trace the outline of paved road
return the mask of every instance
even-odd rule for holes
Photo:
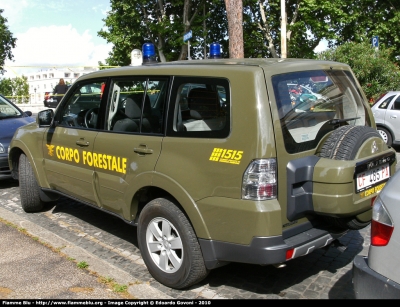
[[[289,261],[286,267],[278,269],[272,266],[262,266],[233,263],[212,271],[205,280],[191,288],[183,291],[170,289],[156,282],[148,272],[140,255],[136,238],[136,229],[117,218],[85,205],[63,198],[54,205],[46,207],[42,212],[30,214],[24,213],[20,206],[19,187],[15,181],[0,181],[0,217],[21,225],[40,239],[80,261],[86,261],[90,267],[104,276],[120,277],[130,284],[129,291],[134,297],[146,299],[153,298],[198,299],[355,299],[351,277],[352,260],[358,254],[367,255],[369,243],[369,227],[359,231],[351,231],[339,240],[348,248],[343,252],[333,247],[318,250],[309,255]]]

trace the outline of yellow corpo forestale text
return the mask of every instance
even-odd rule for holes
[[[88,151],[84,151],[80,154],[79,150],[71,148],[60,146],[56,146],[55,151],[56,157],[61,160],[65,160],[79,164],[80,163],[98,168],[117,172],[125,174],[126,172],[127,159],[126,158]],[[49,155],[52,156],[52,155],[49,151]]]

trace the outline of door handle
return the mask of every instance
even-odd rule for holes
[[[147,147],[146,145],[142,144],[141,143],[140,147],[134,148],[134,152],[140,154],[152,154],[153,152],[153,150],[148,148]]]
[[[396,119],[398,117],[395,115],[391,115],[390,118],[392,119]]]
[[[78,146],[82,146],[86,147],[89,146],[90,143],[89,142],[84,140],[85,139],[79,139],[81,140],[77,140],[76,143]]]

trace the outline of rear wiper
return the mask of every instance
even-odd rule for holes
[[[329,124],[334,125],[348,121],[353,120],[359,119],[361,117],[356,117],[352,118],[338,119],[332,119],[327,122]]]

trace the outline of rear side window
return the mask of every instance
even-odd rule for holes
[[[380,101],[378,108],[381,109],[387,109],[389,104],[393,98],[395,96],[390,96],[386,98],[381,102]]]
[[[212,78],[205,78],[175,77],[171,94],[171,105],[169,114],[170,121],[168,131],[168,135],[186,137],[223,138],[229,136],[230,126],[230,109],[229,84],[226,79]]]

